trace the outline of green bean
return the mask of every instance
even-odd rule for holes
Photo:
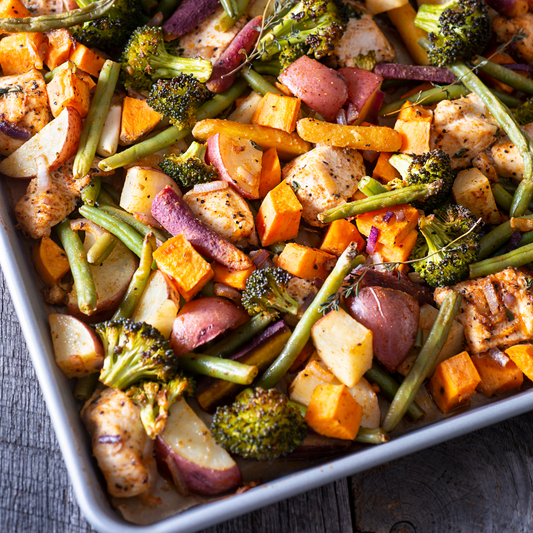
[[[121,194],[119,191],[109,184],[104,182],[102,184],[102,188],[111,200],[111,202],[107,201],[108,205],[113,205],[113,202],[117,207],[120,203],[120,200]]]
[[[533,244],[527,244],[505,254],[499,256],[486,259],[469,265],[470,277],[472,279],[489,275],[494,274],[503,270],[508,267],[519,267],[527,264],[533,261]]]
[[[105,232],[100,236],[87,252],[87,259],[90,264],[99,265],[112,253],[116,246],[117,242],[116,238],[109,232]]]
[[[481,238],[480,243],[480,250],[477,259],[480,261],[486,258],[510,239],[514,230],[511,226],[510,219],[498,226]],[[533,219],[533,215],[525,215],[520,218]]]
[[[241,72],[241,76],[246,80],[251,88],[263,96],[269,92],[279,95],[283,94],[274,86],[270,83],[257,72],[250,68],[245,68]]]
[[[99,372],[97,372],[78,379],[74,391],[74,396],[77,400],[85,402],[91,397],[97,385],[99,376]]]
[[[83,314],[90,315],[96,311],[97,307],[97,297],[96,290],[91,270],[84,247],[77,233],[70,228],[70,221],[67,219],[55,227],[60,240],[67,256],[73,278],[78,300],[78,307]]]
[[[118,208],[118,204],[115,203],[113,199],[106,191],[102,189],[97,199],[97,206],[101,208],[104,206],[109,206]]]
[[[133,276],[126,292],[119,306],[113,315],[112,320],[117,320],[121,318],[130,318],[134,311],[146,287],[152,269],[151,268],[153,259],[152,255],[157,246],[155,236],[151,233],[144,237],[140,262],[138,267]]]
[[[12,18],[0,18],[0,29],[2,33],[33,32],[45,32],[55,29],[68,28],[89,21],[97,19],[106,13],[113,5],[116,0],[99,0],[84,8],[73,10],[57,14],[32,17]]]
[[[72,70],[74,74],[75,73],[77,69],[77,65],[71,61],[69,60],[54,68],[52,71],[50,71],[44,74],[45,82],[48,83],[52,80],[55,75],[62,71],[66,69]]]
[[[489,89],[491,93],[499,99],[503,103],[508,107],[515,108],[519,106],[522,102],[521,100],[513,96],[495,89]]]
[[[359,182],[358,188],[362,192],[367,196],[373,196],[377,194],[382,194],[390,191],[378,181],[368,176],[364,176]]]
[[[234,8],[234,7],[231,0],[220,0],[220,2],[227,16],[232,19],[235,19],[236,15]]]
[[[208,376],[243,385],[250,385],[258,374],[257,366],[248,365],[235,361],[207,355],[189,353],[179,357],[179,365],[186,371]]]
[[[507,191],[499,184],[493,184],[491,186],[494,198],[497,205],[509,213],[510,208],[511,208],[513,196]]]
[[[218,31],[225,32],[232,28],[235,24],[244,14],[251,0],[234,0],[234,9],[235,13],[232,18],[225,9],[217,21],[215,28]]]
[[[255,61],[251,64],[254,71],[260,74],[264,74],[274,76],[277,78],[282,70],[280,62],[277,60],[272,60],[268,61]]]
[[[357,435],[355,439],[356,442],[367,444],[380,444],[385,443],[390,441],[390,437],[388,435],[383,429],[379,428],[376,429],[360,428]]]
[[[156,11],[161,12],[163,16],[163,20],[167,20],[176,10],[181,0],[161,0],[157,6]]]
[[[476,68],[507,85],[525,93],[533,95],[533,81],[521,75],[506,67],[497,64],[481,56],[478,56],[478,62],[475,64]]]
[[[91,206],[94,206],[99,195],[101,188],[101,176],[93,176],[90,181],[88,185],[83,188],[81,192],[81,198],[84,203]]]
[[[226,357],[230,355],[252,338],[266,328],[272,321],[274,317],[272,314],[265,312],[256,315],[250,320],[236,329],[227,337],[223,339],[207,350],[204,354],[219,357]]]
[[[363,264],[365,260],[363,256],[357,256],[357,248],[356,243],[352,242],[339,258],[334,268],[327,278],[313,301],[307,309],[296,326],[284,349],[259,380],[256,386],[268,389],[274,387],[290,368],[309,339],[312,327],[318,321],[322,314],[320,308],[330,295],[338,291],[348,273],[359,264]]]
[[[419,389],[438,357],[447,339],[455,318],[460,308],[462,299],[461,294],[451,290],[444,300],[426,341],[409,372],[396,393],[382,424],[383,429],[386,433],[393,431],[405,414],[417,395]]]
[[[73,173],[75,179],[82,178],[88,174],[93,163],[97,147],[108,112],[118,79],[120,71],[120,64],[107,59],[101,70],[94,95],[81,134],[77,153],[74,160]]]

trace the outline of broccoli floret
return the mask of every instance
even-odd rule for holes
[[[296,315],[298,311],[298,303],[287,293],[287,287],[291,277],[289,273],[278,267],[267,267],[267,268],[254,271],[246,281],[246,285],[241,298],[242,304],[250,315],[255,315],[263,311],[270,311],[275,310]]]
[[[458,61],[467,61],[473,59],[485,50],[491,40],[491,23],[487,6],[483,0],[453,0],[444,4],[438,5],[431,5],[425,4],[421,6],[415,19],[415,25],[428,32],[431,46],[428,52],[428,57],[432,65],[442,67]]]
[[[353,59],[356,67],[372,72],[376,66],[377,62],[376,59],[376,55],[374,50],[370,50],[367,54],[358,54],[358,56]]]
[[[466,207],[452,204],[444,208],[436,210],[433,215],[419,217],[420,234],[410,259],[422,259],[412,264],[414,268],[430,286],[436,287],[450,286],[469,278],[469,264],[475,262],[480,248],[480,241],[482,234],[480,224],[475,228],[477,221]],[[446,249],[442,249],[457,239],[459,239]]]
[[[305,55],[309,55],[310,47],[304,43],[298,43],[291,46],[284,47],[279,55],[279,59],[281,66],[282,70],[286,69],[288,66],[301,57]]]
[[[267,60],[280,53],[288,46],[305,45],[306,49],[305,54],[318,59],[332,54],[346,29],[346,20],[334,0],[306,0],[298,3],[284,15],[278,23],[274,23],[270,31],[261,39],[259,49],[261,53],[261,60]]]
[[[177,182],[177,184],[183,187],[192,187],[197,184],[208,183],[218,179],[218,173],[216,167],[205,162],[206,146],[198,143],[194,141],[190,146],[186,152],[180,155],[172,154],[167,154],[163,159],[159,165],[163,172]]]
[[[521,126],[529,124],[533,122],[533,97],[524,102],[516,108],[511,111],[517,121]]]
[[[125,392],[140,409],[140,417],[144,427],[149,437],[154,439],[164,431],[168,414],[170,408],[181,396],[194,390],[194,382],[189,378],[185,378],[178,375],[167,383],[161,383],[153,381],[144,380],[128,388]]]
[[[292,452],[301,444],[307,433],[307,426],[298,408],[290,404],[286,396],[275,389],[265,390],[258,388],[253,391],[247,390],[237,398],[233,405],[218,407],[213,419],[211,427],[212,434],[218,444],[227,450],[248,459],[263,460],[273,460]]]
[[[107,51],[113,51],[122,46],[127,42],[133,30],[137,27],[139,19],[143,16],[141,6],[139,0],[116,0],[112,8],[99,18],[86,22],[82,25],[75,26],[69,29],[70,33],[76,38],[76,40],[87,46],[94,47]],[[88,6],[91,2],[84,2]]]
[[[181,74],[171,79],[160,79],[152,85],[147,101],[148,105],[156,111],[169,118],[170,122],[174,125],[181,128],[192,127],[196,121],[196,112],[199,107],[210,98],[211,94],[205,85],[192,75],[188,74]]]
[[[110,387],[123,390],[140,380],[154,378],[161,381],[166,381],[175,375],[177,367],[177,359],[168,341],[154,327],[142,322],[136,322],[130,319],[119,319],[96,324],[96,331],[102,341],[105,355],[103,367],[100,374],[100,381]]]
[[[396,179],[389,183],[389,188],[393,189],[402,188],[412,185],[419,184],[427,184],[435,182],[439,180],[443,182],[443,187],[439,193],[419,201],[413,202],[413,206],[417,208],[429,211],[445,202],[448,198],[452,188],[455,176],[450,164],[450,157],[440,149],[436,149],[421,155],[395,154],[389,160],[391,164],[400,172],[402,179]]]
[[[173,78],[183,73],[193,76],[202,82],[206,82],[210,76],[213,68],[209,61],[198,58],[183,58],[171,55],[167,51],[164,44],[163,31],[160,27],[142,26],[133,32],[123,52],[121,62],[123,77],[123,82],[126,87],[140,90],[149,89],[154,81],[163,78]]]

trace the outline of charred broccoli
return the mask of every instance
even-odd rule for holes
[[[232,405],[218,407],[213,419],[211,427],[212,434],[218,444],[227,450],[248,459],[263,460],[274,460],[295,450],[303,441],[307,433],[307,426],[298,408],[290,404],[286,396],[275,389],[266,390],[259,388],[252,390],[248,389],[241,394]]]
[[[467,61],[473,59],[485,50],[491,40],[491,22],[486,3],[482,0],[453,0],[444,4],[439,5],[425,4],[420,6],[414,23],[418,27],[428,32],[430,44],[428,55],[431,64],[442,67],[458,61]]]
[[[194,141],[190,146],[186,152],[180,155],[172,154],[167,154],[163,159],[159,165],[163,172],[169,176],[181,186],[186,187],[192,187],[197,184],[208,183],[218,179],[218,173],[216,167],[205,162],[206,146],[198,143]]]
[[[289,273],[278,267],[267,267],[267,268],[254,271],[247,280],[245,288],[242,294],[242,304],[250,315],[255,315],[263,311],[267,311],[272,312],[272,309],[279,311],[296,315],[298,311],[298,303],[287,293],[287,287],[291,277]]]
[[[395,154],[389,160],[391,164],[398,170],[403,179],[396,179],[389,183],[389,188],[393,189],[397,189],[419,184],[428,184],[441,180],[444,185],[441,191],[437,194],[413,203],[414,207],[428,211],[440,205],[447,200],[451,191],[455,177],[450,165],[450,157],[440,149],[436,149],[421,155]]]
[[[174,125],[181,128],[192,127],[196,120],[196,112],[198,108],[210,98],[211,94],[207,87],[191,74],[181,74],[169,80],[161,79],[152,85],[147,101],[148,105],[156,111],[169,118],[170,122]]]
[[[512,110],[513,115],[517,121],[521,126],[529,124],[533,122],[533,98],[530,98],[516,108]]]
[[[420,234],[410,259],[421,259],[413,264],[414,268],[430,286],[435,287],[450,286],[469,278],[469,264],[475,262],[480,248],[481,228],[476,219],[466,207],[453,204],[441,209],[437,209],[433,215],[423,216],[419,219]],[[448,247],[453,241],[457,242]]]
[[[179,397],[191,392],[194,388],[194,382],[189,378],[184,378],[178,375],[167,383],[161,383],[152,381],[144,380],[128,388],[125,392],[140,409],[140,417],[147,434],[150,438],[154,439],[164,431],[170,407],[177,401]]]
[[[287,46],[283,48],[279,55],[279,59],[281,66],[282,70],[286,69],[289,66],[294,62],[301,57],[305,55],[309,55],[310,47],[304,43],[298,43],[291,46]]]
[[[140,90],[149,89],[154,81],[163,78],[173,78],[183,73],[193,76],[201,82],[206,82],[210,76],[213,68],[209,61],[198,58],[184,58],[170,55],[164,46],[163,30],[159,27],[143,26],[136,29],[132,34],[123,52],[121,62],[123,77],[123,82],[126,87]]]
[[[100,374],[100,381],[110,387],[123,390],[140,380],[154,378],[165,382],[175,375],[177,367],[177,359],[170,345],[154,327],[142,322],[136,322],[130,319],[119,319],[96,324],[96,331],[102,341],[105,355],[104,364]]]

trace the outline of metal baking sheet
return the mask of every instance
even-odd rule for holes
[[[108,498],[97,477],[86,432],[81,422],[69,383],[55,363],[45,308],[35,280],[35,275],[26,250],[15,230],[13,215],[9,207],[8,197],[2,183],[0,187],[0,261],[51,418],[81,510],[94,528],[101,533],[116,533],[119,527],[122,533],[191,533],[336,480],[365,470],[528,411],[533,410],[533,387],[505,398],[479,403],[468,410],[405,431],[386,444],[362,449],[318,466],[314,466],[261,485],[242,494],[193,508],[149,526],[139,526],[128,523],[111,506]]]

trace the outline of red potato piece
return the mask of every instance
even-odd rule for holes
[[[244,197],[248,199],[258,199],[262,165],[262,151],[249,139],[238,138],[222,133],[218,133],[208,139],[207,144],[206,161],[214,165],[217,169],[220,178],[225,181],[235,190]]]
[[[186,495],[190,492],[201,495],[212,496],[227,492],[239,486],[242,482],[242,476],[239,468],[228,452],[216,444],[209,430],[184,400],[180,400],[171,407],[164,432],[156,440],[154,444],[155,455],[159,471],[165,478],[170,476],[179,492]]]
[[[259,35],[257,28],[261,26],[262,16],[257,16],[248,22],[240,32],[234,38],[215,64],[210,78],[207,84],[207,88],[214,93],[220,93],[229,89],[233,83],[237,74],[236,70],[244,61],[252,49]]]
[[[163,28],[165,36],[165,40],[170,41],[178,38],[184,35],[193,29],[213,13],[220,5],[219,0],[184,0],[169,19],[164,23]]]
[[[350,296],[346,301],[351,315],[360,323],[373,332],[373,349],[376,357],[389,371],[394,372],[406,357],[414,344],[418,330],[420,308],[415,298],[403,292],[392,289],[377,287],[366,287],[359,291],[359,296]]]
[[[373,124],[378,125],[378,117],[379,111],[383,103],[385,96],[385,92],[378,90],[375,97],[372,101],[372,103],[366,117],[365,121]]]
[[[348,88],[344,77],[336,71],[306,56],[302,56],[280,74],[279,80],[295,95],[330,122],[335,121],[337,114],[348,99]]]
[[[187,353],[213,339],[239,322],[244,322],[247,317],[244,312],[228,300],[218,297],[207,297],[189,302],[182,308],[174,322],[171,338],[171,344],[177,356]]]
[[[527,0],[486,0],[486,3],[492,8],[504,16],[510,18],[522,17],[528,12],[529,4]]]
[[[174,236],[182,234],[199,253],[229,268],[236,270],[245,270],[252,267],[253,263],[249,257],[235,246],[210,229],[195,217],[186,204],[176,193],[173,189],[167,186],[157,194],[152,203],[152,216],[170,233]]]
[[[374,74],[386,79],[397,79],[412,80],[427,81],[450,84],[455,82],[456,78],[454,74],[446,68],[430,66],[396,64],[392,63],[379,63],[374,69]],[[341,72],[346,69],[340,69]]]
[[[347,122],[350,124],[361,124],[367,117],[372,108],[373,102],[379,93],[383,78],[363,69],[352,67],[345,67],[338,71],[346,80],[349,94],[348,99],[345,105],[347,108]]]

